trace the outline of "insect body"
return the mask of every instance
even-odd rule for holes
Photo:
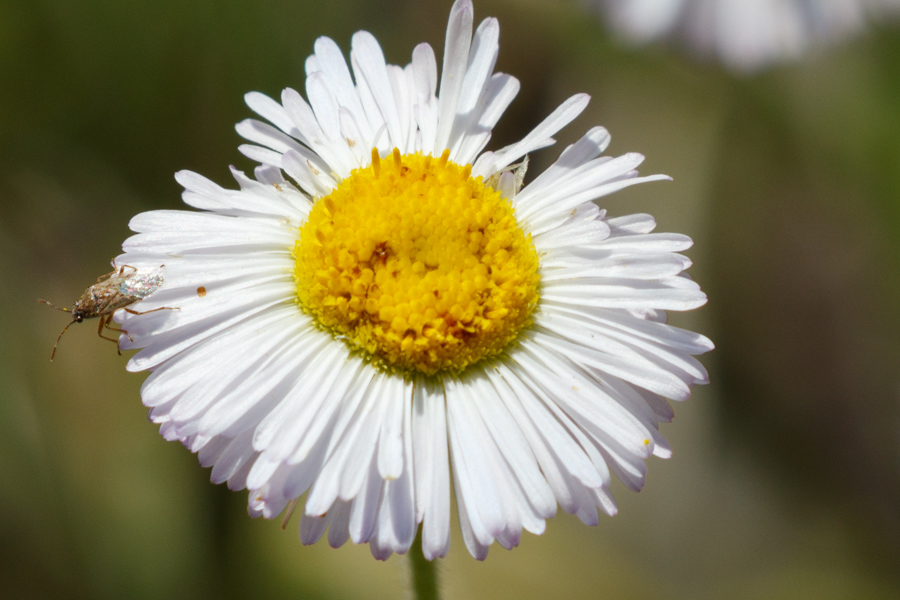
[[[485,181],[485,185],[492,188],[497,189],[500,183],[500,178],[504,172],[512,172],[514,177],[515,185],[514,192],[517,193],[521,190],[528,167],[529,163],[528,155],[525,155],[522,161],[519,163],[511,165],[492,175]]]
[[[128,265],[124,265],[118,269],[100,277],[95,284],[86,289],[82,295],[73,305],[72,309],[62,308],[42,299],[37,300],[52,307],[72,314],[73,320],[61,331],[51,353],[52,362],[57,346],[62,336],[73,323],[80,323],[85,319],[100,317],[98,335],[102,338],[118,344],[118,339],[104,335],[104,329],[124,334],[131,338],[127,331],[110,325],[114,312],[122,308],[132,314],[144,314],[161,310],[177,310],[169,307],[163,307],[143,312],[134,311],[128,307],[155,292],[163,283],[162,267],[146,270],[140,270]]]

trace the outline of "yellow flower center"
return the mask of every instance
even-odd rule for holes
[[[471,174],[471,165],[461,166],[448,161],[449,151],[438,159],[416,153],[403,156],[395,148],[392,157],[382,162],[374,149],[371,166],[354,170],[332,193],[315,202],[294,249],[299,306],[331,334],[345,340],[352,349],[364,352],[375,364],[393,371],[416,371],[430,375],[443,371],[458,372],[486,357],[498,355],[530,321],[530,315],[538,300],[539,260],[531,238],[518,226],[509,200]]]

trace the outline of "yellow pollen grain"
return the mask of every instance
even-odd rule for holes
[[[371,166],[353,171],[333,192],[315,203],[294,248],[298,303],[323,328],[369,357],[375,364],[390,370],[421,373],[458,372],[483,359],[501,353],[530,322],[531,314],[539,299],[539,260],[531,239],[517,224],[511,203],[497,191],[471,175],[471,165],[458,165],[449,160],[449,151],[436,159],[418,154],[401,155],[396,148],[386,161],[373,149]]]

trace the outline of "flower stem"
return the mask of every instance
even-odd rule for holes
[[[421,528],[409,552],[409,559],[412,578],[413,596],[414,600],[439,600],[437,576],[437,568],[435,560],[430,561],[426,560],[422,551]]]

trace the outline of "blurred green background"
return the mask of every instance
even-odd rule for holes
[[[576,2],[479,0],[475,18],[501,18],[500,69],[522,79],[522,92],[495,133],[493,149],[518,138],[572,93],[587,91],[594,97],[588,111],[559,136],[559,146],[531,157],[536,173],[588,127],[601,123],[613,133],[612,154],[638,150],[648,156],[642,173],[669,173],[675,182],[640,185],[601,201],[613,215],[651,211],[663,229],[692,235],[693,275],[710,294],[709,306],[671,321],[710,335],[719,348],[704,359],[714,383],[697,391],[663,430],[675,449],[672,460],[650,460],[648,486],[638,495],[616,487],[621,512],[592,529],[561,513],[541,538],[525,534],[520,548],[508,553],[495,545],[484,564],[471,560],[458,536],[440,569],[447,598],[787,599],[900,598],[900,94],[900,30],[883,24],[849,44],[752,77],[739,77],[658,46],[638,51],[622,48]],[[34,301],[38,296],[66,306],[103,272],[126,236],[129,217],[144,210],[182,207],[173,172],[190,168],[230,188],[229,163],[250,172],[253,165],[239,154],[233,124],[251,115],[241,96],[252,89],[277,97],[283,87],[303,88],[303,62],[318,35],[330,35],[346,50],[353,31],[366,28],[378,37],[390,62],[407,64],[414,44],[428,40],[440,55],[450,0],[220,1],[0,0],[0,324],[0,596],[23,598],[404,598],[408,575],[404,556],[377,563],[365,547],[301,546],[294,527],[246,517],[246,495],[214,486],[184,447],[162,441],[139,401],[140,375],[125,373],[125,362],[89,323],[69,330],[52,365],[49,349],[68,318]]]

